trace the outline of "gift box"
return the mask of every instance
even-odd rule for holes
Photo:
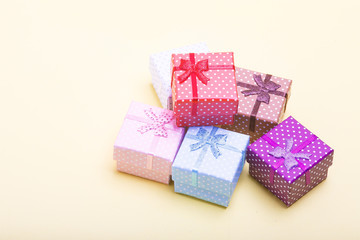
[[[255,142],[248,147],[247,154],[247,160],[250,165],[249,169],[250,175],[263,185],[288,206],[292,205],[296,201],[316,186],[321,182],[326,179],[329,166],[332,166],[334,150],[331,148],[292,117],[289,117]]]
[[[171,166],[183,138],[185,132],[185,128],[180,128],[175,125],[175,119],[172,111],[135,102],[132,102],[127,113],[114,145],[114,153],[113,157],[117,162],[117,168],[119,171],[131,174],[156,181],[168,184],[170,180],[171,170]]]
[[[174,53],[182,53],[193,52],[198,53],[203,52],[207,52],[209,51],[206,43],[198,43],[196,44],[190,45],[154,54],[150,55],[150,71],[152,78],[152,83],[155,90],[158,96],[163,107],[168,109],[172,111],[171,88],[171,72],[170,68],[171,60],[171,55]]]
[[[237,110],[238,102],[237,90],[236,86],[234,60],[232,52],[224,52],[222,53],[199,53],[177,54],[172,54],[172,97],[173,105],[177,126],[199,126],[227,124],[233,124],[233,117]]]
[[[188,195],[223,206],[227,207],[244,165],[246,149],[249,142],[249,136],[210,126],[204,127],[190,127],[187,132],[172,166],[172,177],[176,192]]]
[[[236,67],[235,70],[239,99],[239,104],[237,112],[234,118],[234,124],[221,126],[222,128],[250,135],[250,142],[252,143],[281,122],[285,111],[287,102],[290,96],[290,91],[292,82],[291,80],[278,77],[249,70]]]

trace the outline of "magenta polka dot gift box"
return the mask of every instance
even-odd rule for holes
[[[117,169],[120,171],[163,183],[169,184],[171,172],[171,167],[174,159],[185,133],[185,129],[176,126],[173,112],[168,110],[150,106],[142,103],[132,102],[127,113],[114,145],[114,153],[113,157],[117,162]]]
[[[247,156],[247,160],[250,165],[249,169],[250,175],[262,184],[289,207],[291,205],[321,182],[327,178],[328,167],[332,166],[334,150],[307,129],[292,117],[289,117],[281,123],[248,147]]]
[[[281,121],[286,108],[287,102],[290,96],[290,91],[292,82],[291,80],[282,78],[245,69],[236,67],[235,70],[239,99],[238,109],[234,119],[234,124],[221,126],[223,128],[245,134],[250,135],[250,142],[252,143],[275,126]]]
[[[199,53],[173,54],[171,62],[172,72],[172,93],[173,109],[175,114],[177,126],[204,126],[226,124],[233,124],[234,115],[237,111],[238,103],[238,97],[235,76],[233,52],[224,52],[222,53]]]

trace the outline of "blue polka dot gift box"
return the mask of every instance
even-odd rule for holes
[[[221,126],[221,128],[245,134],[250,135],[250,142],[252,143],[281,122],[285,111],[287,103],[290,97],[291,86],[292,82],[291,80],[245,69],[237,67],[235,68],[236,82],[238,90],[239,104],[237,112],[234,118],[234,124]]]
[[[207,52],[209,51],[206,43],[198,43],[178,48],[162,52],[150,55],[150,63],[149,67],[152,78],[152,84],[160,101],[162,106],[167,109],[172,110],[171,85],[171,74],[170,69],[171,55],[174,53],[183,53],[192,52],[196,53]]]
[[[247,156],[247,160],[250,166],[249,169],[250,175],[253,177],[288,206],[290,206],[312,189],[326,179],[329,167],[332,165],[333,160],[334,150],[330,147],[318,137],[307,129],[291,116],[285,120],[248,147]]]
[[[227,207],[244,165],[246,149],[249,143],[249,136],[210,126],[204,127],[190,127],[187,132],[172,166],[172,178],[174,182],[175,192],[184,194],[210,202]]]
[[[163,183],[169,184],[171,172],[171,166],[185,133],[185,129],[176,126],[174,116],[172,111],[135,102],[132,102],[126,115],[114,145],[114,152],[113,157],[116,161],[118,171],[138,176]]]
[[[173,109],[175,114],[177,126],[183,127],[186,126],[209,126],[225,124],[233,124],[234,119],[238,106],[238,97],[235,76],[234,57],[232,52],[223,52],[219,53],[196,53],[172,54],[171,62],[172,76],[172,93]]]

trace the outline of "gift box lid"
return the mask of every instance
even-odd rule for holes
[[[291,116],[285,120],[260,138],[248,147],[248,154],[254,154],[269,166],[289,183],[292,183],[330,154],[335,151]],[[249,157],[248,160],[249,164],[256,163],[257,159]]]
[[[173,53],[186,53],[188,52],[199,53],[203,52],[204,53],[208,52],[209,50],[206,43],[203,42],[181,47],[158,53],[152,54],[150,57],[150,70],[153,76],[152,82],[156,90],[159,91],[158,94],[164,94],[168,97],[171,93],[171,57]],[[153,78],[155,74],[158,78]]]
[[[193,185],[194,181],[194,172],[198,180],[195,179],[197,187],[229,196],[231,196],[234,186],[241,172],[244,162],[245,154],[249,141],[250,136],[210,126],[205,127],[190,127],[187,132],[172,166],[173,180],[181,182],[185,184]]]
[[[168,110],[136,102],[132,102],[126,115],[114,145],[115,148],[122,148],[129,149],[163,158],[168,160],[173,161],[186,129],[176,126],[173,112]]]
[[[268,121],[278,123],[282,117],[283,109],[290,96],[290,91],[292,82],[291,80],[242,68],[236,67],[235,70],[236,79],[238,90],[239,98],[238,113],[250,116],[254,108],[256,100],[260,100],[261,103],[256,114],[257,118]]]

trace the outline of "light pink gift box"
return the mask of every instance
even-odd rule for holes
[[[123,123],[114,145],[114,153],[113,157],[117,162],[117,169],[120,171],[152,180],[167,184],[169,184],[172,164],[185,133],[185,128],[176,127],[174,115],[172,111],[135,102],[132,102]]]

